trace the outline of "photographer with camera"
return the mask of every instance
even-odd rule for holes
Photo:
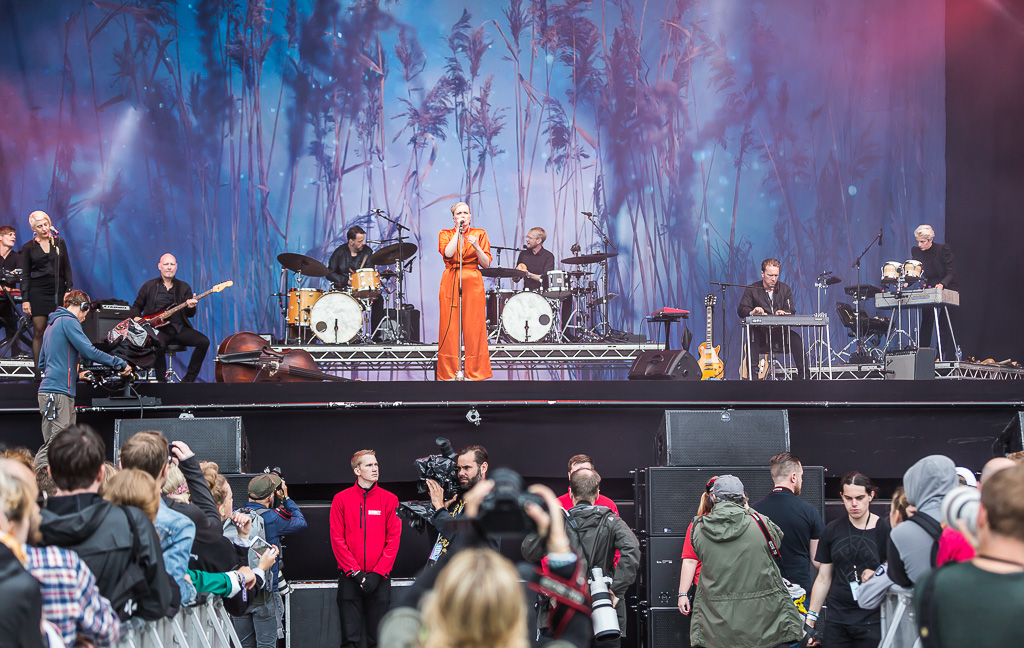
[[[914,599],[923,645],[927,648],[941,648],[957,646],[1011,646],[1020,644],[1020,614],[1024,597],[1024,466],[1002,469],[988,477],[981,492],[981,501],[977,511],[977,554],[970,562],[954,563],[931,571],[918,582]],[[951,515],[943,515],[963,531],[968,531],[973,520]]]
[[[600,476],[595,470],[579,469],[570,475],[570,493],[573,508],[563,512],[565,529],[573,549],[585,562],[585,571],[590,577],[590,589],[593,600],[593,623],[597,646],[618,646],[625,629],[625,592],[636,579],[640,553],[638,541],[626,523],[608,508],[594,504],[599,495]],[[522,551],[525,560],[538,563],[543,555],[543,538],[539,533],[532,533],[523,540]],[[545,626],[547,613],[546,604],[539,607],[538,627],[544,632],[551,630]],[[613,563],[616,551],[621,555],[617,563]]]
[[[435,512],[430,523],[438,533],[438,537],[428,560],[428,565],[436,564],[441,556],[449,552],[451,546],[459,540],[459,532],[451,528],[453,519],[463,515],[465,507],[465,494],[480,482],[487,479],[488,457],[486,449],[480,445],[467,445],[457,452],[457,476],[460,492],[446,501],[444,488],[434,479],[426,479],[430,500]],[[491,539],[492,547],[496,549],[500,546],[495,539]]]

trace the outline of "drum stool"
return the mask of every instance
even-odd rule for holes
[[[180,382],[181,378],[176,373],[173,366],[173,362],[175,354],[186,351],[187,347],[177,343],[170,343],[165,347],[166,363],[166,367],[165,378],[167,382]]]

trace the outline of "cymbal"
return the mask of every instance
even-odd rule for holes
[[[495,267],[491,267],[489,268],[481,268],[480,271],[483,276],[494,278],[525,278],[529,274],[525,271],[513,268]]]
[[[832,276],[825,280],[825,284],[829,286],[837,284],[842,282],[842,278],[837,276]]]
[[[610,302],[610,301],[619,295],[616,293],[608,293],[608,295],[597,298],[593,303],[594,306],[600,306]]]
[[[277,256],[278,262],[286,269],[311,277],[325,277],[328,273],[328,268],[320,262],[310,257],[296,253],[282,253]]]
[[[580,278],[584,276],[593,274],[593,271],[572,270],[574,271],[568,271],[566,275],[577,278]]]
[[[369,265],[389,265],[407,260],[413,256],[417,250],[417,246],[412,243],[396,243],[382,248],[373,253],[369,261]]]
[[[618,256],[618,253],[612,252],[614,253],[599,253],[587,255],[577,256],[566,258],[561,261],[564,264],[579,265],[602,262],[604,260]]]
[[[392,278],[397,276],[397,272],[390,270],[383,270],[378,273],[381,279],[387,279]]]
[[[844,293],[852,297],[858,297],[861,299],[866,299],[878,293],[882,292],[882,290],[876,286],[868,284],[861,284],[859,285],[849,285],[844,287]]]

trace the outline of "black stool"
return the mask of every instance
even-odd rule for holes
[[[165,380],[168,382],[180,382],[181,378],[176,373],[173,366],[173,362],[175,354],[186,351],[187,347],[177,343],[170,343],[165,346],[166,364]]]

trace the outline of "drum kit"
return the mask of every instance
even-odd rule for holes
[[[509,289],[501,286],[501,279],[522,279],[527,277],[527,272],[513,268],[493,267],[481,270],[483,276],[499,280],[494,288],[486,292],[486,313],[489,338],[493,341],[505,341],[523,343],[578,341],[577,342],[601,341],[604,322],[600,308],[618,296],[614,293],[601,292],[597,281],[585,279],[595,273],[580,267],[597,263],[603,264],[617,253],[599,253],[562,259],[562,264],[576,266],[576,270],[551,270],[541,276],[541,285],[538,291]]]
[[[395,310],[404,298],[404,276],[408,271],[406,264],[416,254],[417,246],[399,237],[398,242],[379,249],[370,256],[367,267],[357,269],[350,277],[348,289],[340,291],[326,291],[298,286],[277,294],[286,324],[285,342],[294,341],[301,343],[311,342],[314,337],[326,344],[342,344],[354,341],[368,343],[377,333],[383,341],[399,342],[402,332],[397,322],[391,322],[387,315],[377,324],[377,330],[370,331],[370,314],[372,302],[386,294]],[[289,270],[296,275],[296,283],[301,283],[305,277],[315,278],[326,277],[329,271],[323,263],[302,254],[282,253],[276,258],[282,267],[282,286],[286,285],[284,273]]]

